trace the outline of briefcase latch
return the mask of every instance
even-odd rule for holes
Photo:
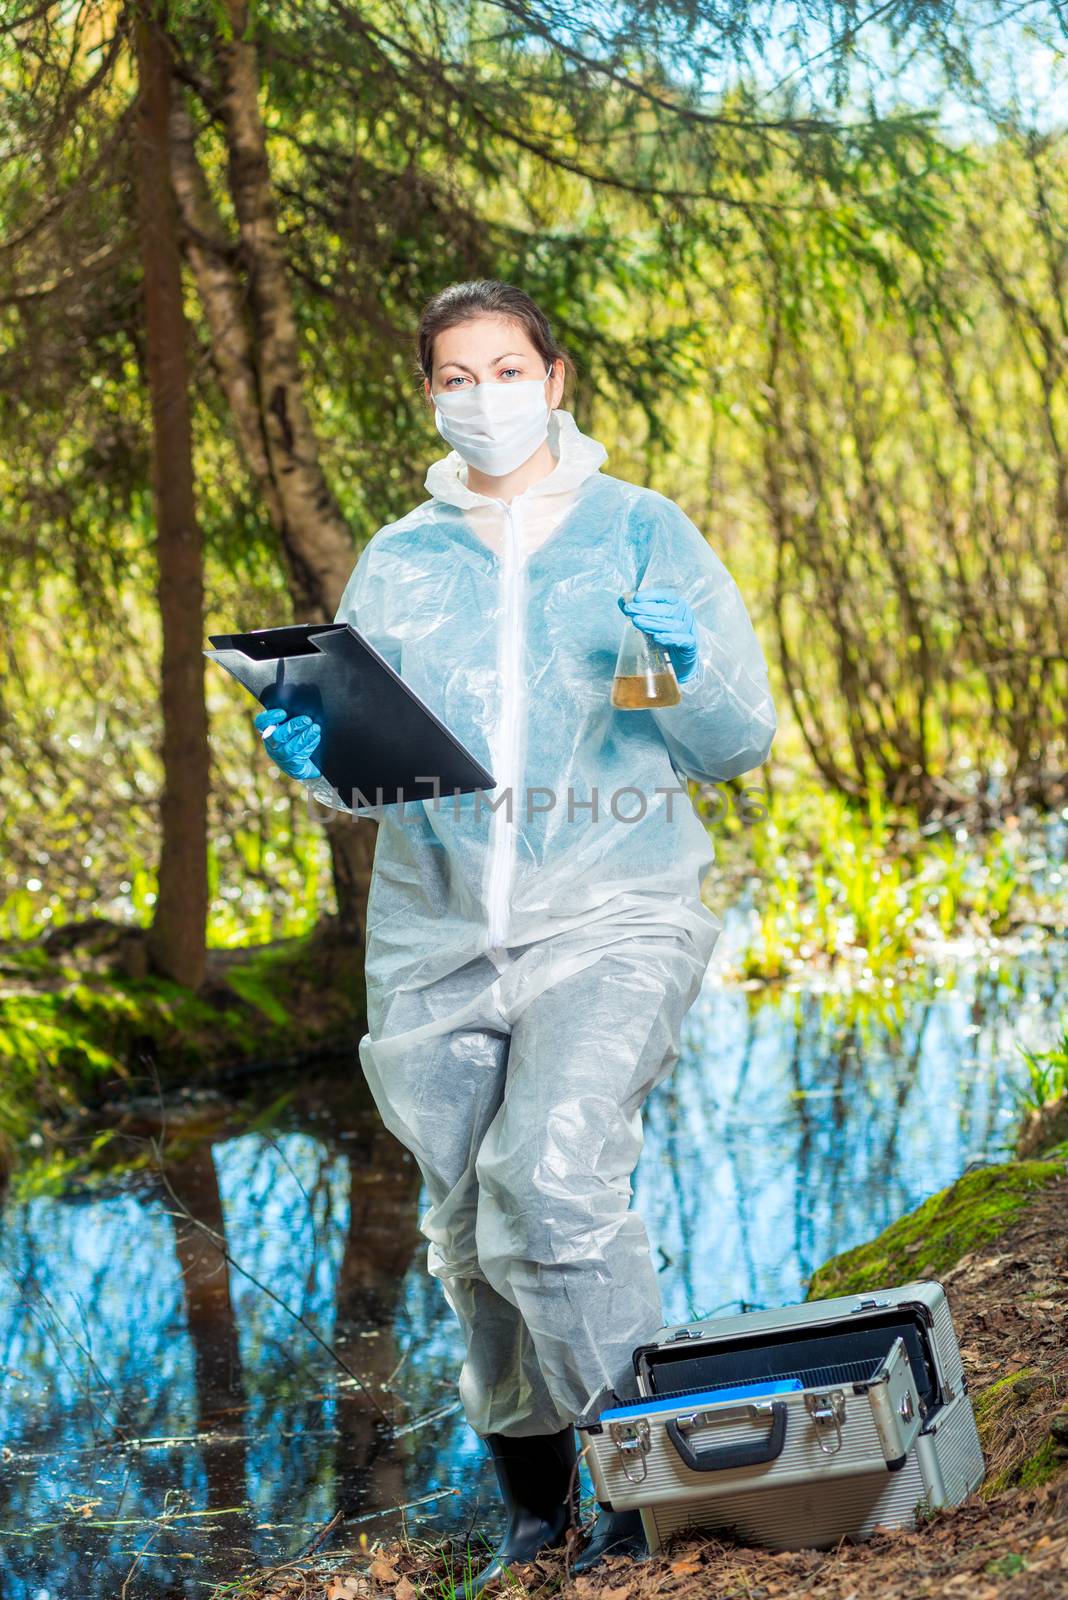
[[[609,1434],[616,1446],[625,1476],[632,1483],[640,1483],[647,1475],[646,1456],[650,1447],[650,1430],[647,1418],[638,1418],[625,1422],[610,1422]]]
[[[829,1454],[837,1453],[842,1444],[842,1424],[845,1420],[846,1408],[845,1396],[843,1390],[838,1389],[828,1392],[805,1393],[805,1405],[817,1427],[817,1441],[821,1452]],[[825,1439],[833,1433],[834,1443],[829,1445]]]

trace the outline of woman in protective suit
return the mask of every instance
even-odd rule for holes
[[[467,1350],[458,1385],[467,1420],[491,1453],[509,1520],[503,1541],[474,1587],[564,1538],[578,1516],[575,1419],[603,1386],[634,1396],[632,1350],[663,1326],[659,1288],[642,1219],[629,1205],[646,1098],[677,1061],[682,1020],[698,992],[721,925],[699,893],[714,852],[684,784],[743,775],[766,760],[777,724],[764,657],[734,580],[695,526],[669,497],[602,472],[608,452],[559,407],[568,360],[540,309],[518,287],[484,279],[449,286],[426,305],[418,332],[418,362],[438,430],[454,448],[427,471],[427,500],[375,533],[359,557],[334,618],[355,625],[499,782],[494,790],[372,809],[380,824],[367,909],[367,1023],[358,1056],[384,1122],[417,1159],[430,1202],[419,1224],[429,1243],[427,1262],[462,1325]],[[616,710],[609,698],[617,651],[627,618],[669,651],[680,686],[680,703],[648,711]],[[313,763],[318,727],[273,710],[256,715],[269,754],[327,805],[349,809]],[[591,1566],[606,1551],[644,1551],[639,1514],[601,1511],[573,1570]]]

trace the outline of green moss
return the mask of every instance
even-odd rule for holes
[[[1008,1162],[970,1172],[926,1200],[920,1207],[890,1225],[875,1239],[831,1259],[817,1270],[810,1282],[806,1298],[813,1300],[894,1285],[945,1271],[970,1251],[1004,1231],[1039,1190],[1065,1176],[1064,1146],[1058,1152],[1038,1160]]]
[[[1048,1435],[1041,1445],[1021,1466],[1015,1480],[1020,1486],[1035,1487],[1047,1482],[1058,1470],[1062,1464],[1056,1455],[1054,1442]]]
[[[982,1486],[982,1497],[986,1498],[1013,1487],[1039,1487],[1064,1468],[1064,1462],[1058,1458],[1053,1439],[1047,1436],[1036,1450],[1023,1461],[988,1479]]]
[[[195,994],[158,976],[135,979],[67,958],[41,963],[40,954],[6,946],[0,952],[0,1174],[11,1168],[16,1148],[41,1119],[65,1114],[112,1084],[157,1075],[162,1083],[209,1081],[217,1068],[254,1057],[287,1056],[355,1043],[365,1014],[361,949],[312,933],[255,950],[235,960],[217,953],[204,988]]]
[[[277,995],[268,975],[260,974],[251,964],[247,967],[234,969],[227,975],[230,986],[249,1004],[256,1007],[262,1014],[279,1027],[284,1027],[290,1022],[289,1014]]]
[[[995,1558],[988,1562],[983,1569],[984,1573],[995,1576],[1011,1577],[1027,1569],[1027,1562],[1023,1556],[1015,1552],[1010,1552],[1003,1556]]]
[[[1014,1372],[996,1380],[991,1384],[973,1395],[973,1407],[977,1424],[985,1420],[990,1413],[999,1409],[1003,1405],[1006,1393],[1021,1376],[1032,1377],[1034,1368],[1023,1368],[1018,1372]]]
[[[1024,1367],[997,1380],[973,1395],[973,1409],[977,1426],[981,1436],[988,1430],[994,1419],[1006,1410],[1021,1403],[1033,1389],[1037,1373],[1034,1367]]]

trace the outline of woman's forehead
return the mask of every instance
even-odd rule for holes
[[[436,337],[434,343],[434,363],[438,367],[450,364],[469,364],[475,361],[490,365],[507,356],[536,357],[538,352],[523,328],[498,316],[481,316],[442,330]]]

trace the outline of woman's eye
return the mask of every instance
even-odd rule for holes
[[[443,387],[447,389],[458,384],[462,385],[466,383],[466,379],[461,375],[455,375],[444,381]],[[523,369],[516,367],[502,369],[498,376],[506,376],[513,373],[521,375]]]

